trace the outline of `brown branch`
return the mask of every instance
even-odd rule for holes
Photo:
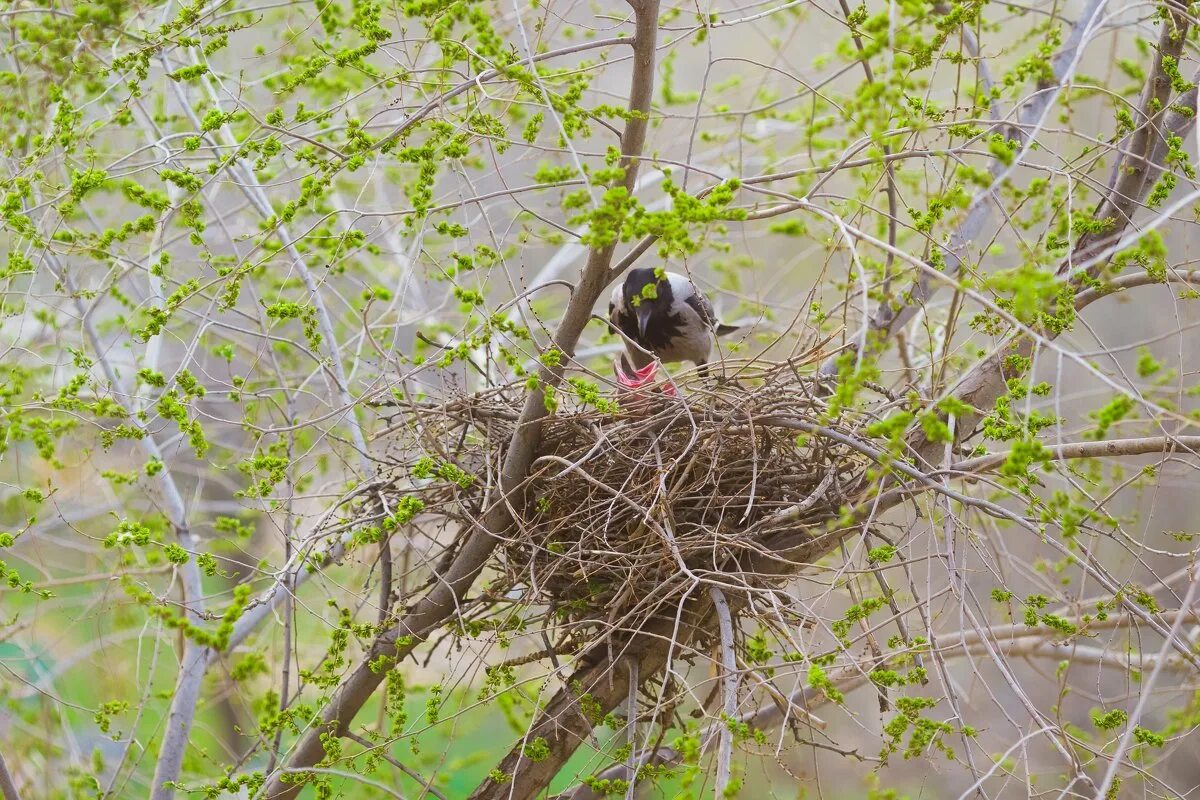
[[[500,763],[492,774],[505,776],[500,782],[490,776],[470,795],[470,800],[504,800],[534,797],[545,788],[583,742],[587,741],[599,719],[615,709],[630,694],[629,677],[638,674],[643,685],[652,680],[667,664],[667,655],[672,645],[679,646],[690,638],[688,630],[674,631],[670,620],[655,625],[655,631],[638,634],[626,649],[626,653],[577,670],[542,710],[526,734]],[[545,748],[538,742],[538,761],[525,756],[526,745],[535,740],[545,740]],[[621,668],[621,661],[637,663],[635,669]],[[580,700],[586,694],[586,707]]]
[[[1161,170],[1153,166],[1150,158],[1160,149],[1157,141],[1150,132],[1161,129],[1165,134],[1157,138],[1165,141],[1166,135],[1187,136],[1195,125],[1196,88],[1186,92],[1173,107],[1168,105],[1171,84],[1164,65],[1164,57],[1179,61],[1189,24],[1186,13],[1168,4],[1169,16],[1163,23],[1153,70],[1145,88],[1140,106],[1147,123],[1140,129],[1145,135],[1132,137],[1130,149],[1119,163],[1115,185],[1097,206],[1096,218],[1112,220],[1112,226],[1104,233],[1086,233],[1077,241],[1070,257],[1058,266],[1057,274],[1077,288],[1095,279],[1108,263],[1108,259],[1095,257],[1121,236],[1131,223],[1133,215]],[[1005,365],[1021,361],[1009,359],[1014,355],[1027,359],[1033,351],[1033,339],[1021,335],[1007,348],[976,364],[958,383],[953,391],[957,398],[979,410],[991,409],[1014,374]],[[918,431],[913,440],[913,448],[927,464],[935,464],[942,445],[930,441]],[[976,412],[958,419],[959,436],[968,435],[982,416]],[[1094,262],[1085,270],[1073,273],[1073,265],[1090,259]],[[1057,336],[1054,331],[1044,330],[1038,332],[1049,341]]]
[[[0,754],[0,796],[5,800],[20,800],[20,796],[12,776],[5,763],[2,752]]]
[[[286,774],[315,764],[326,755],[321,736],[342,734],[385,677],[388,667],[393,666],[453,615],[504,534],[513,525],[513,505],[540,443],[541,421],[547,413],[541,387],[529,392],[501,469],[498,497],[486,511],[479,527],[470,531],[451,565],[433,586],[397,624],[376,639],[367,655],[335,691],[323,713],[321,723],[309,729],[291,752],[285,768],[270,777],[262,796],[276,800],[292,800],[303,784],[284,781]],[[634,66],[629,105],[632,114],[621,137],[621,166],[625,168],[624,187],[633,192],[647,129],[652,97],[657,36],[657,0],[648,0],[638,14],[634,39]],[[569,357],[573,352],[603,289],[611,282],[610,267],[614,249],[611,245],[590,250],[580,278],[553,338],[554,347]],[[540,386],[555,386],[562,378],[563,366],[541,368]]]
[[[1104,8],[1104,0],[1091,0],[1074,24],[1069,38],[1052,60],[1052,71],[1057,82],[1054,87],[1039,91],[1018,110],[1017,125],[1001,126],[1001,120],[994,121],[1027,146],[1027,129],[1041,118],[1054,98],[1070,81],[1084,37]],[[943,250],[944,274],[952,277],[958,273],[966,246],[979,237],[991,216],[993,207],[997,201],[996,192],[1003,176],[1016,166],[1006,166],[997,160],[991,163],[989,170],[994,180],[993,184],[976,195],[968,206],[967,215],[951,235],[949,243]],[[908,323],[935,293],[937,286],[927,274],[921,274],[903,301],[881,303],[868,323],[865,341],[852,342],[851,347],[861,348],[871,341],[887,340]],[[821,367],[821,375],[836,375],[839,354],[828,357]]]
[[[1074,443],[1044,448],[1050,460],[1063,460],[1141,455],[1159,453],[1164,454],[1180,449],[1200,451],[1200,435],[1160,436]],[[1008,452],[996,452],[958,462],[949,467],[949,473],[977,473],[990,470],[1004,463],[1010,457]]]

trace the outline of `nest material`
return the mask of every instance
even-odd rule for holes
[[[501,545],[498,565],[510,586],[522,586],[524,600],[548,605],[571,617],[615,614],[640,604],[660,606],[694,583],[690,576],[698,572],[731,574],[780,529],[823,531],[827,522],[837,517],[848,495],[860,487],[867,460],[854,448],[821,435],[805,435],[793,423],[800,419],[854,436],[872,417],[830,420],[820,380],[784,364],[769,368],[725,367],[727,378],[691,376],[679,382],[680,397],[651,396],[640,402],[623,402],[621,412],[601,411],[562,399],[561,407],[543,422],[541,444],[518,508],[516,532]],[[515,387],[460,399],[444,407],[440,419],[422,413],[422,439],[450,450],[445,454],[464,470],[492,474],[513,433],[523,393]]]

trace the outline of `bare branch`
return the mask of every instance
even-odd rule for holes
[[[1075,307],[1077,311],[1102,298],[1133,288],[1149,285],[1160,285],[1164,283],[1194,284],[1200,282],[1200,270],[1182,272],[1169,271],[1164,278],[1159,278],[1148,272],[1138,272],[1119,276],[1105,283],[1102,287],[1084,289],[1075,295]]]
[[[376,753],[387,762],[407,775],[414,780],[422,784],[424,790],[439,800],[447,800],[446,796],[432,786],[432,779],[427,779],[417,772],[396,759],[382,746],[351,732],[347,732],[344,737]]]
[[[709,594],[713,602],[719,626],[722,675],[723,717],[721,721],[725,723],[719,730],[719,743],[716,757],[717,769],[714,791],[714,797],[719,799],[724,797],[731,778],[731,766],[733,747],[733,733],[730,725],[736,712],[738,677],[733,638],[734,634],[731,613],[723,592],[717,586],[709,586]]]
[[[1074,24],[1067,41],[1051,62],[1057,84],[1053,88],[1037,91],[1032,98],[1019,109],[1017,125],[1005,126],[1028,147],[1028,126],[1041,119],[1050,105],[1070,82],[1087,34],[1092,31],[1107,0],[1090,0]],[[1010,166],[996,160],[989,167],[994,183],[971,199],[965,218],[950,236],[947,246],[943,249],[944,275],[952,277],[958,273],[967,246],[980,236],[990,219],[997,200],[996,192],[1004,177],[1019,163],[1019,157]],[[881,304],[872,317],[865,335],[868,341],[879,338],[886,339],[905,326],[930,299],[938,287],[928,275],[921,274],[903,301],[898,300]],[[822,364],[821,375],[837,374],[837,357],[831,357]],[[862,348],[867,342],[855,341],[853,347]]]
[[[1200,451],[1200,436],[1190,435],[1162,436],[1083,442],[1044,447],[1045,455],[1049,460],[1064,460],[1171,453],[1181,449],[1195,453]],[[991,470],[1003,464],[1009,457],[1009,453],[991,453],[955,463],[948,468],[948,473],[979,473]]]
[[[1137,695],[1137,699],[1128,717],[1126,728],[1113,754],[1096,796],[1106,798],[1120,768],[1122,758],[1132,743],[1133,737],[1138,730],[1148,701],[1153,695],[1153,689],[1156,685],[1167,659],[1167,652],[1180,630],[1184,619],[1191,608],[1200,584],[1200,575],[1193,574],[1178,615],[1159,651],[1152,672],[1142,691]]]
[[[13,778],[3,758],[3,753],[0,753],[0,796],[5,800],[21,800]]]
[[[376,667],[381,661],[393,666],[457,610],[459,602],[484,567],[502,533],[512,525],[512,503],[518,502],[516,493],[536,455],[540,437],[540,422],[547,413],[542,389],[529,391],[501,471],[498,496],[485,513],[480,528],[469,531],[454,561],[429,591],[396,625],[376,639],[369,654],[337,688],[322,715],[322,722],[305,733],[288,758],[289,770],[313,765],[325,754],[321,737],[329,733],[340,735],[381,682],[387,670]],[[625,169],[623,185],[632,192],[646,135],[653,88],[658,0],[648,0],[637,17],[634,41],[634,71],[628,108],[634,112],[621,138],[621,164]],[[554,346],[568,357],[574,353],[577,342],[604,288],[612,281],[609,270],[614,247],[592,248],[553,339]],[[282,782],[282,773],[270,778],[263,795],[274,800],[289,800],[297,795],[301,785]],[[555,386],[561,379],[563,366],[543,367],[539,375],[540,386]]]

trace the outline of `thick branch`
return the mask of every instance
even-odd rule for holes
[[[527,733],[500,763],[496,769],[507,778],[501,782],[488,777],[471,796],[471,800],[504,800],[537,796],[549,783],[580,745],[587,741],[599,719],[615,709],[630,694],[629,677],[636,672],[644,685],[653,679],[665,667],[670,643],[662,638],[639,637],[639,643],[630,645],[625,656],[613,662],[604,657],[599,664],[582,668],[573,674],[539,714]],[[545,740],[548,750],[539,746],[539,760],[535,762],[525,756],[526,744],[536,739]],[[636,669],[621,668],[621,661],[636,662]],[[579,699],[583,692],[587,694],[586,715]],[[669,628],[661,632],[668,638],[672,634]]]
[[[20,800],[20,796],[11,774],[8,769],[3,757],[3,753],[0,753],[0,796],[5,800]]]
[[[1098,18],[1105,4],[1105,0],[1090,0],[1075,23],[1068,40],[1052,60],[1052,69],[1057,84],[1051,89],[1041,90],[1018,110],[1018,123],[1008,129],[1027,145],[1025,130],[1043,116],[1050,104],[1070,81],[1086,35]],[[988,167],[994,183],[973,198],[964,219],[952,234],[943,252],[944,274],[951,277],[958,273],[966,247],[982,234],[997,201],[996,192],[1003,177],[1015,167],[1016,163],[1007,166],[997,160]],[[904,327],[927,302],[938,287],[928,275],[921,274],[905,300],[884,303],[879,306],[870,321],[866,333],[867,341],[881,337],[887,339]],[[821,375],[837,374],[837,356],[831,356],[822,364]],[[858,340],[853,346],[860,348],[867,343]]]
[[[1200,452],[1200,436],[1192,435],[1177,436],[1160,436],[1073,443],[1043,448],[1049,460],[1063,460],[1158,454],[1164,454],[1180,449]],[[1009,452],[996,452],[958,462],[949,467],[951,473],[978,473],[990,470],[1003,464],[1009,457]]]
[[[1168,107],[1170,84],[1164,65],[1164,58],[1179,58],[1189,25],[1186,14],[1166,5],[1171,11],[1168,19],[1164,20],[1153,72],[1147,82],[1141,105],[1146,120],[1144,136],[1134,137],[1130,150],[1119,164],[1114,188],[1102,200],[1097,209],[1097,218],[1111,220],[1113,226],[1104,233],[1087,233],[1077,241],[1071,255],[1059,266],[1057,273],[1077,288],[1098,275],[1108,262],[1107,258],[1093,258],[1126,230],[1158,173],[1147,161],[1159,148],[1149,131],[1161,129],[1165,135],[1187,136],[1195,125],[1196,89],[1186,92],[1173,107]],[[954,395],[976,409],[989,410],[1006,388],[1007,380],[1014,377],[1005,366],[1013,355],[1028,358],[1034,349],[1030,337],[1020,336],[1011,346],[976,364],[953,388]],[[941,445],[917,434],[912,446],[926,463],[935,463]],[[980,414],[967,414],[958,420],[960,435],[969,433],[979,421]],[[1075,273],[1074,265],[1090,259],[1093,263],[1085,270]],[[1040,333],[1048,339],[1053,339],[1057,334],[1047,330]],[[1155,114],[1154,109],[1166,109]]]
[[[939,636],[939,657],[948,659],[989,654],[989,644],[994,651],[1010,657],[1051,659],[1058,661],[1068,657],[1075,666],[1084,663],[1126,671],[1144,671],[1161,665],[1162,669],[1193,671],[1193,666],[1180,656],[1167,654],[1123,653],[1115,649],[1077,644],[1078,640],[1061,641],[1061,630],[1046,625],[1030,626],[1019,624],[987,629],[988,643],[974,631]],[[741,714],[736,719],[754,731],[773,731],[791,720],[804,726],[815,719],[810,712],[830,702],[828,696],[821,689],[805,686],[796,689],[784,702],[764,703],[760,709]],[[648,766],[673,766],[682,763],[682,753],[669,745],[652,750],[639,751],[633,759],[639,769]],[[830,682],[845,696],[869,682],[865,670],[852,665],[830,672]],[[1070,618],[1070,622],[1093,634],[1100,630],[1124,627],[1133,620],[1128,616],[1114,615],[1105,620]],[[577,784],[557,796],[554,800],[602,800],[603,796],[583,784]],[[1160,613],[1159,620],[1177,627],[1180,622],[1196,622],[1197,616],[1195,610],[1180,610]],[[619,779],[628,774],[628,764],[615,764],[594,776],[597,781]],[[700,734],[700,742],[710,742],[729,726],[723,721],[715,721]]]
[[[337,689],[323,713],[321,724],[309,729],[297,744],[286,763],[289,770],[312,766],[325,755],[321,737],[328,733],[341,735],[384,678],[386,670],[371,666],[382,658],[391,663],[398,661],[451,616],[493,552],[503,533],[513,524],[512,505],[540,444],[540,423],[547,413],[541,388],[529,393],[500,472],[498,497],[484,514],[481,526],[466,534],[466,539],[448,570],[402,619],[374,642],[369,654]],[[624,186],[633,190],[647,129],[654,78],[658,2],[647,2],[638,15],[634,43],[634,68],[629,108],[633,113],[621,138],[622,164],[625,168]],[[554,337],[554,346],[569,357],[572,353],[604,288],[612,281],[609,272],[613,246],[592,249]],[[282,771],[271,777],[263,795],[274,800],[289,800],[297,794],[301,784],[285,783]],[[562,377],[562,366],[541,369],[541,385],[556,385]]]

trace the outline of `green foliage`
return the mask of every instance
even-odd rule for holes
[[[829,356],[807,423],[850,435],[863,447],[851,470],[815,473],[846,507],[810,509],[795,565],[823,595],[800,604],[787,586],[739,598],[737,642],[741,709],[783,700],[762,684],[801,681],[836,719],[857,707],[842,677],[855,665],[884,699],[882,754],[955,760],[953,737],[1004,738],[971,704],[944,706],[921,625],[953,628],[954,603],[1053,644],[1104,636],[1133,609],[1153,616],[1174,605],[1137,549],[1185,559],[1193,532],[1157,530],[1150,512],[1187,461],[1181,444],[1166,463],[1060,459],[1057,443],[1186,433],[1199,386],[1154,330],[1125,357],[1076,356],[1104,316],[1133,308],[1148,326],[1185,313],[1194,288],[1129,287],[1130,276],[1158,283],[1189,281],[1188,208],[1158,216],[1192,188],[1191,134],[1158,123],[1187,115],[1188,67],[1146,34],[1169,9],[1113,35],[1112,56],[1095,76],[1091,49],[1065,84],[1055,70],[1072,17],[974,2],[688,8],[663,3],[649,111],[631,110],[624,96],[635,37],[629,9],[457,0],[148,6],[117,0],[8,5],[0,13],[0,245],[0,488],[1,658],[15,679],[0,695],[21,736],[11,761],[55,778],[47,797],[118,795],[150,785],[184,656],[202,649],[208,668],[176,791],[205,797],[254,796],[307,732],[317,730],[324,772],[287,774],[318,798],[372,790],[357,774],[409,796],[434,793],[390,765],[392,757],[434,777],[445,796],[468,796],[479,780],[512,784],[497,755],[515,742],[530,762],[554,761],[549,736],[525,735],[563,676],[591,657],[588,624],[618,625],[620,604],[574,550],[569,522],[541,542],[480,527],[507,508],[545,522],[573,512],[535,481],[505,494],[507,448],[469,458],[480,437],[535,430],[545,445],[568,415],[584,412],[602,439],[640,412],[619,406],[610,379],[614,338],[600,321],[558,328],[566,308],[597,289],[578,267],[639,250],[638,265],[694,273],[729,319],[754,320],[720,352],[789,364],[803,381]],[[677,765],[641,765],[636,778],[673,797],[712,793],[701,715],[754,752],[769,750],[767,733],[699,706],[681,668],[663,686],[663,715],[638,721],[679,752]],[[393,626],[439,588],[465,541],[500,543],[443,626],[407,632]],[[1112,160],[1151,127],[1159,165],[1128,221],[1102,197],[1108,181],[1145,168]],[[342,739],[322,723],[343,680],[365,670],[383,686]],[[1133,728],[1136,761],[1200,724],[1199,698]],[[626,720],[579,685],[574,693],[600,753],[622,760]],[[785,511],[806,503],[813,476],[754,474],[755,503]],[[711,534],[749,560],[764,546],[736,511]],[[586,597],[546,607],[529,603],[546,581],[578,583]],[[937,602],[924,595],[950,552],[964,581]],[[737,765],[726,796],[766,796],[760,772]],[[1057,675],[1061,718],[1085,720],[1067,667]],[[681,579],[667,543],[649,581],[667,596]],[[712,370],[702,391],[731,380],[768,393],[754,370]],[[866,784],[836,790],[898,800],[882,764]],[[1128,728],[1124,711],[1093,711],[1091,738]],[[1143,86],[1158,62],[1167,99],[1143,113]],[[1052,101],[1041,124],[1011,126],[1034,96]],[[225,741],[218,695],[236,709],[241,739]],[[1005,382],[981,390],[969,377],[993,358]],[[454,442],[426,423],[433,410],[465,425]],[[625,796],[628,779],[584,779],[601,795]],[[982,206],[992,217],[963,243],[955,231]],[[663,464],[664,497],[696,463]],[[571,566],[521,571],[529,549]],[[525,390],[548,420],[517,425]],[[646,513],[686,528],[694,523],[665,502]],[[825,435],[805,432],[794,444],[820,461]],[[130,748],[77,751],[97,732]],[[773,433],[759,447],[792,447],[794,432]],[[937,497],[914,470],[963,494]],[[979,455],[989,466],[968,477],[954,467]],[[704,575],[734,569],[719,549]],[[1133,556],[1114,566],[1108,537]],[[981,585],[995,603],[957,593]],[[996,506],[1029,522],[1018,530]]]

